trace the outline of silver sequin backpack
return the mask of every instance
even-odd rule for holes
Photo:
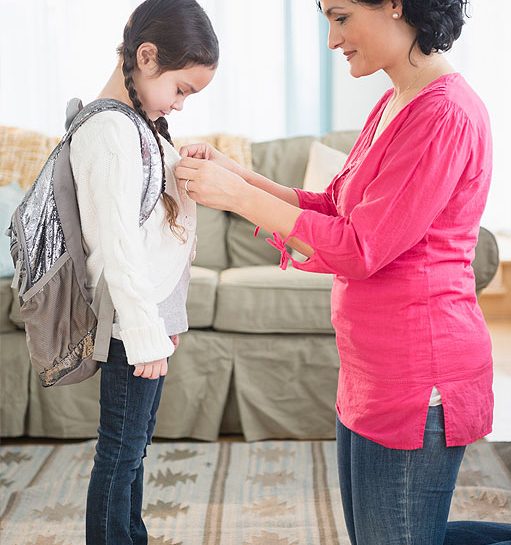
[[[7,233],[11,240],[10,248],[16,271],[13,280],[13,287],[18,289],[21,316],[24,321],[31,362],[44,387],[78,383],[92,376],[98,369],[98,361],[107,361],[114,311],[106,283],[102,274],[92,301],[86,288],[86,258],[82,244],[82,234],[74,180],[70,162],[70,142],[75,131],[94,115],[107,110],[121,112],[133,121],[139,131],[144,175],[139,224],[143,224],[152,212],[161,194],[162,180],[162,164],[158,145],[151,130],[141,116],[122,102],[111,99],[99,99],[83,107],[81,101],[74,99],[68,103],[65,135],[51,154],[33,185],[13,214]]]

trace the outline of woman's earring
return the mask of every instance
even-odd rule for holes
[[[392,15],[393,18],[397,20],[397,19],[401,18],[400,17],[399,13],[395,12]]]

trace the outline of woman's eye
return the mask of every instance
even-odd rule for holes
[[[184,95],[184,91],[182,89],[178,88],[177,90],[177,94],[180,95]]]
[[[344,24],[348,17],[346,16],[341,16],[336,19],[336,22],[339,22],[341,25]]]

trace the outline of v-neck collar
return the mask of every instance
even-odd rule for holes
[[[462,75],[458,72],[451,72],[442,75],[429,83],[420,90],[404,107],[400,109],[384,130],[380,134],[376,140],[374,137],[381,120],[386,107],[390,100],[392,95],[392,89],[389,89],[386,93],[386,97],[382,102],[379,111],[375,116],[371,127],[370,128],[370,133],[368,137],[369,145],[366,150],[367,153],[385,134],[397,119],[399,117],[413,105],[420,97],[445,80]]]

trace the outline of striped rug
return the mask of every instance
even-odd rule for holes
[[[349,545],[343,521],[337,479],[335,442],[275,441],[258,443],[224,442],[216,443],[156,442],[150,448],[145,464],[144,518],[150,535],[149,545]],[[84,507],[95,442],[88,441],[83,443],[52,445],[15,445],[0,447],[0,542],[4,545],[84,545]],[[482,442],[470,447],[463,465],[453,505],[452,518],[491,519],[505,521],[511,518],[511,478],[489,444]]]

